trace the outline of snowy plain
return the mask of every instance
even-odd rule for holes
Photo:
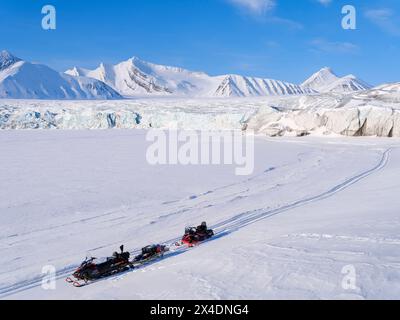
[[[248,177],[235,176],[233,166],[149,166],[145,157],[147,146],[144,130],[117,130],[105,131],[7,130],[0,133],[0,298],[9,299],[322,299],[397,299],[400,294],[400,202],[398,177],[400,173],[400,139],[310,137],[294,138],[256,138],[254,174]],[[65,279],[89,252],[95,256],[108,256],[122,244],[133,251],[151,243],[172,241],[182,235],[185,226],[197,224],[205,220],[218,231],[215,239],[191,250],[174,252],[150,266],[77,289],[66,283]],[[44,265],[54,265],[58,272],[57,290],[41,289],[41,272]],[[345,276],[342,271],[345,266],[355,267],[357,287],[349,290],[341,285]]]

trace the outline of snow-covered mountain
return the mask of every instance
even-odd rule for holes
[[[276,80],[240,76],[236,75],[226,75],[223,79],[214,94],[214,96],[227,97],[232,97],[230,96],[239,97],[264,96],[278,96],[308,94],[316,93],[314,90],[294,84]]]
[[[302,84],[303,87],[313,88],[315,90],[319,90],[327,85],[328,85],[338,80],[340,78],[333,73],[332,69],[325,67],[315,73]]]
[[[358,79],[353,75],[348,75],[344,77],[338,77],[329,67],[325,67],[313,75],[302,84],[302,87],[312,89],[320,93],[349,93],[353,92],[366,90],[372,87],[363,81]]]
[[[6,69],[12,65],[22,60],[14,56],[10,53],[6,51],[1,51],[0,54],[0,71],[2,71]]]
[[[0,98],[41,99],[119,99],[126,97],[159,96],[186,97],[221,97],[225,98],[234,97],[254,97],[311,95],[319,93],[348,93],[362,91],[372,88],[369,85],[351,75],[340,78],[329,68],[324,68],[313,75],[301,85],[276,80],[242,76],[231,74],[219,76],[211,76],[203,72],[195,72],[181,68],[161,65],[147,62],[135,57],[115,65],[103,64],[93,70],[75,67],[62,74],[44,65],[24,61],[3,50],[0,54]]]
[[[116,65],[111,65],[101,64],[97,69],[91,70],[75,67],[65,72],[70,75],[90,77],[104,82],[124,96],[131,97],[147,95],[176,96],[215,97],[246,97],[280,95],[286,95],[309,94],[316,92],[309,88],[304,88],[298,85],[275,80],[247,77],[236,75],[210,76],[202,72],[195,72],[175,67],[159,65],[146,62],[135,57]]]
[[[172,95],[207,95],[207,89],[213,85],[213,80],[206,74],[199,72],[192,72],[184,69],[173,67],[158,65],[146,62],[135,57],[115,65],[101,64],[98,68],[91,70],[75,67],[71,70],[67,70],[66,73],[73,76],[81,76],[90,77],[102,81],[112,87],[122,95],[130,97],[134,96],[157,95],[165,96]]]
[[[0,98],[23,99],[115,99],[122,98],[116,91],[104,83],[92,78],[76,77],[60,73],[44,65],[24,61],[14,56],[5,50],[0,53]]]

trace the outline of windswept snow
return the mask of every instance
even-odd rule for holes
[[[234,176],[231,166],[149,166],[145,159],[146,148],[145,131],[2,131],[0,137],[0,186],[3,191],[0,195],[0,297],[8,299],[260,299],[266,298],[321,299],[397,299],[400,293],[399,245],[399,184],[392,178],[399,175],[400,156],[398,139],[346,138],[256,138],[255,173],[247,178]],[[107,256],[123,243],[134,252],[140,247],[157,242],[171,243],[182,234],[185,226],[200,223],[205,219],[217,232],[215,239],[191,250],[175,251],[154,264],[77,289],[63,281],[89,252],[98,257]],[[57,269],[58,280],[56,290],[41,289],[42,269],[44,265],[54,265]],[[353,288],[347,286],[346,270],[353,270],[356,276]]]

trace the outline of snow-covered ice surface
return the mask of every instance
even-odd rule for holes
[[[350,138],[256,138],[255,174],[246,178],[235,176],[233,166],[149,166],[145,159],[146,148],[145,131],[1,131],[0,137],[0,297],[7,299],[263,299],[267,298],[318,299],[351,299],[398,298],[400,294],[400,202],[398,177],[400,173],[400,141],[396,139]],[[169,242],[181,235],[185,226],[199,223],[205,219],[218,231],[215,239],[191,250],[174,252],[153,265],[77,289],[63,281],[90,250],[93,256],[108,256],[122,243],[132,250],[157,242]],[[48,291],[41,289],[41,270],[44,265],[54,265],[58,271],[57,289]],[[356,289],[347,290],[342,287],[342,268],[350,265],[356,269]]]

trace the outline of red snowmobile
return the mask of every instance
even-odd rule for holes
[[[132,263],[129,260],[130,256],[130,252],[124,252],[124,246],[120,246],[121,253],[115,252],[112,257],[110,257],[103,259],[91,258],[87,258],[81,265],[74,273],[73,276],[66,279],[67,283],[72,283],[76,287],[81,287],[89,283],[88,282],[97,280],[118,273],[128,270],[133,267]]]
[[[187,227],[185,230],[185,234],[182,239],[182,243],[191,247],[195,246],[201,242],[202,242],[211,238],[215,235],[214,234],[213,230],[207,228],[207,226],[206,222],[203,222],[200,226],[196,227]]]

